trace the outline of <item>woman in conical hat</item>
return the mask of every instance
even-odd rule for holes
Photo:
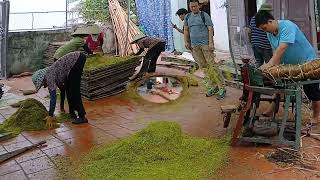
[[[89,122],[88,121],[85,116],[86,113],[82,103],[80,88],[81,78],[83,70],[86,60],[86,55],[80,51],[76,51],[67,54],[60,58],[47,68],[41,69],[35,72],[32,77],[33,82],[37,92],[42,86],[47,87],[50,95],[50,105],[48,117],[46,118],[47,122],[47,126],[50,128],[54,126],[55,122],[54,114],[56,103],[56,92],[57,88],[66,90],[69,108],[69,114],[73,119],[73,123],[78,124],[85,123]],[[77,111],[78,117],[76,115],[75,111]]]
[[[156,66],[157,60],[161,53],[161,52],[165,51],[165,47],[166,43],[165,41],[159,38],[147,36],[143,34],[137,34],[136,37],[135,35],[131,44],[136,44],[138,45],[140,49],[135,55],[139,55],[146,50],[147,51],[143,61],[143,63],[139,73],[134,77],[132,79],[138,78],[144,75],[144,73],[152,73],[156,71]]]
[[[68,42],[56,50],[55,54],[54,55],[54,61],[55,61],[67,54],[71,52],[79,51],[83,51],[87,53],[88,54],[93,54],[93,53],[88,47],[88,46],[85,41],[89,34],[97,32],[96,31],[96,30],[86,27],[78,27],[71,35],[73,38]],[[60,94],[61,97],[60,106],[61,111],[65,111],[64,108],[65,95],[65,90],[60,88],[61,93]]]
[[[90,50],[85,42],[85,38],[89,36],[87,35],[90,35],[92,30],[90,28],[84,27],[78,27],[71,35],[73,38],[68,42],[59,48],[57,50],[54,55],[54,59],[56,60],[67,54],[71,52],[78,51],[84,51],[89,54],[92,54],[92,51]]]

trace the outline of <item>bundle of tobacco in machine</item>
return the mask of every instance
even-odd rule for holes
[[[300,81],[309,79],[311,80],[320,79],[320,59],[318,59],[313,61],[307,62],[303,64],[291,65],[291,64],[271,66],[263,71],[263,74],[269,78],[274,80],[279,79],[287,79],[295,81]]]
[[[126,86],[129,81],[129,79],[135,72],[136,67],[140,65],[140,61],[141,57],[137,56],[125,56],[121,57],[101,56],[88,57],[85,67],[81,83],[81,94],[86,98],[92,100],[110,96],[115,95],[124,91]]]

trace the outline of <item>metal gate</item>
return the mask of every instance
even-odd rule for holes
[[[7,73],[7,65],[6,61],[7,57],[7,42],[8,32],[9,18],[10,2],[5,0],[0,2],[0,38],[1,36],[0,45],[0,78],[6,78],[8,74]]]

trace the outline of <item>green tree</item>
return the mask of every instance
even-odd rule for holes
[[[87,21],[95,21],[103,23],[103,22],[110,21],[110,16],[108,6],[108,0],[82,0],[81,3],[81,8],[80,13],[86,22]],[[136,13],[135,2],[134,0],[130,0],[131,2],[130,4],[131,10],[135,15]],[[127,8],[127,0],[119,0],[120,5],[126,10]]]
[[[100,22],[102,23],[110,20],[110,16],[108,8],[108,0],[82,0],[81,3],[81,8],[80,13],[85,21],[95,21]]]

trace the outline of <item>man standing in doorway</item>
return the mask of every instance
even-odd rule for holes
[[[259,67],[265,63],[268,63],[271,58],[273,53],[272,50],[270,43],[267,37],[266,32],[263,31],[256,26],[256,21],[255,16],[251,18],[251,19],[249,27],[251,31],[249,34],[250,39],[252,46],[253,51],[256,62],[256,66]],[[258,12],[262,11],[266,11],[268,12],[272,11],[272,6],[269,4],[265,4],[262,4]]]
[[[194,58],[199,65],[199,67],[207,70],[213,68],[217,75],[216,80],[216,86],[208,90],[207,96],[217,95],[217,100],[224,99],[226,91],[223,84],[224,79],[221,72],[218,67],[214,60],[215,57],[214,52],[214,45],[213,36],[214,32],[212,20],[208,14],[200,10],[199,0],[191,0],[189,5],[192,13],[188,13],[185,17],[184,24],[184,35],[185,45],[187,49],[191,50]]]

